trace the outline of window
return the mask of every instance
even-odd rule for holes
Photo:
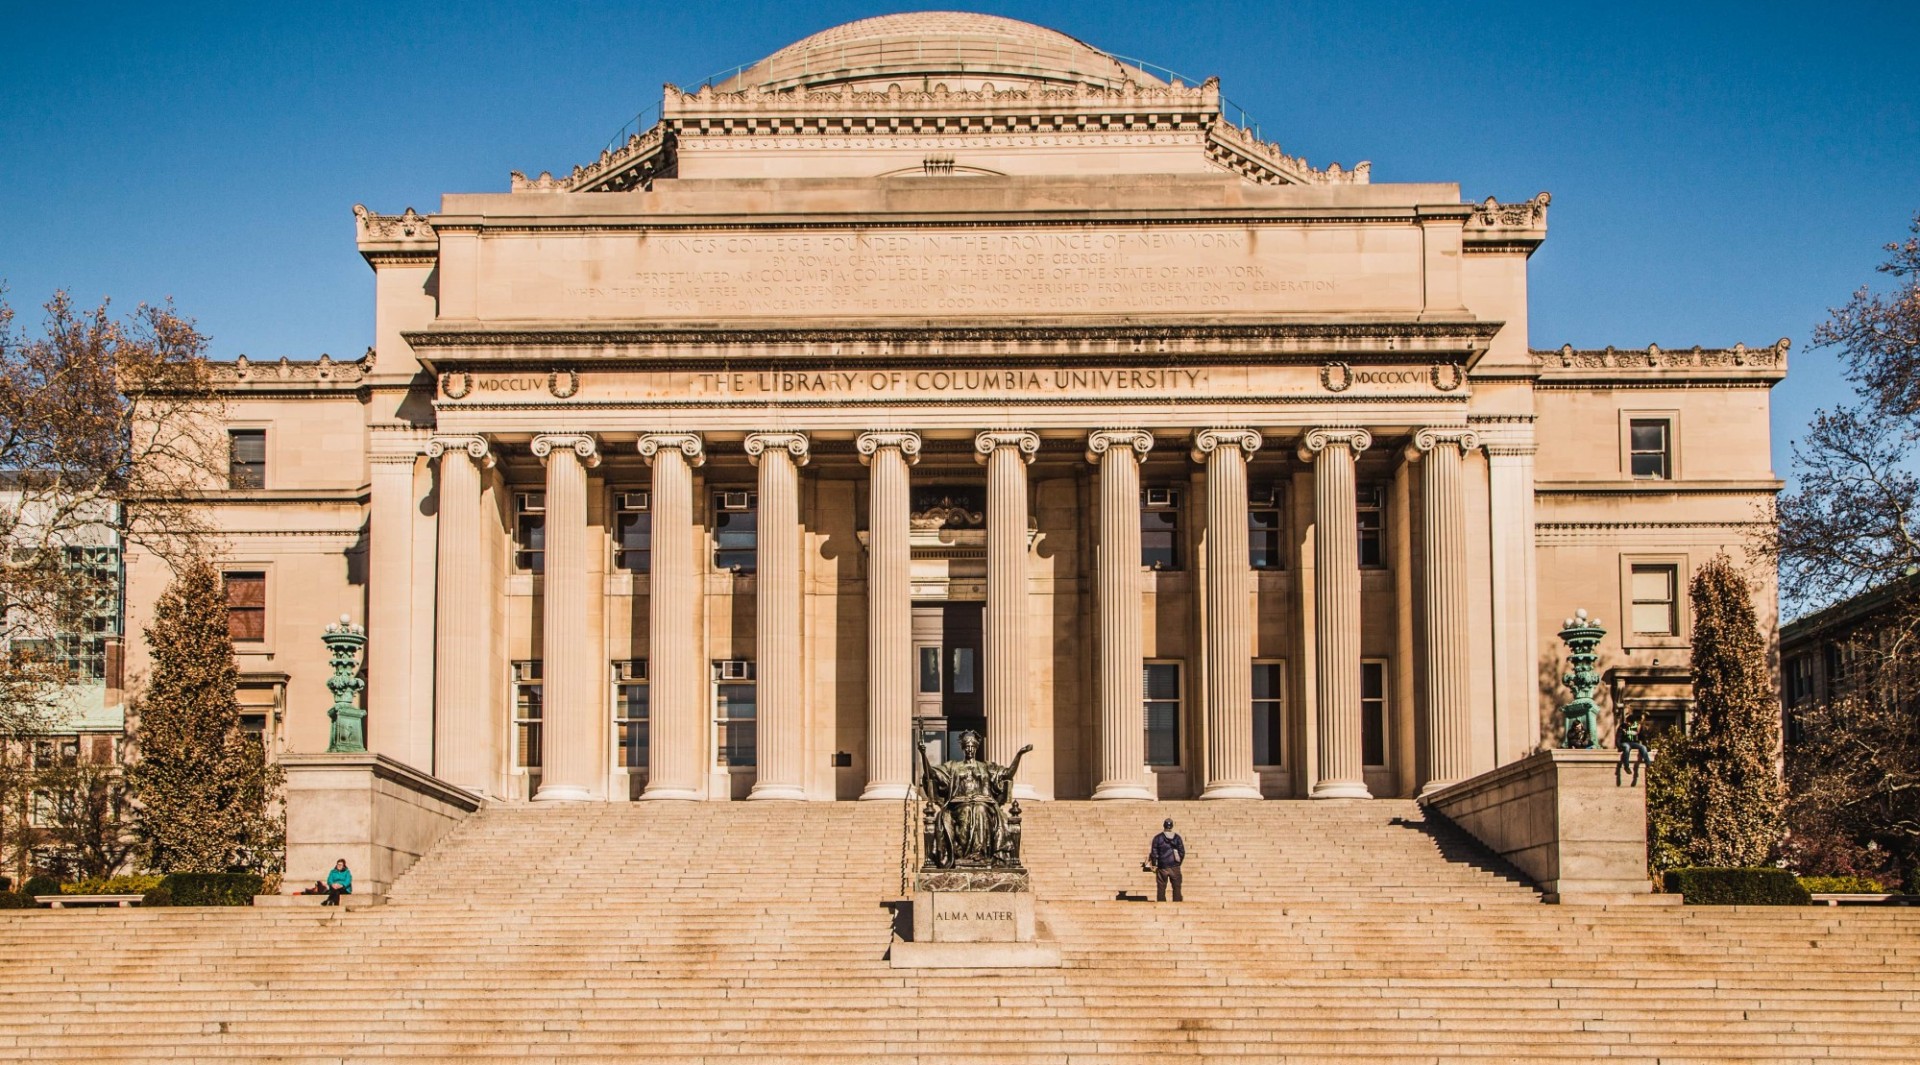
[[[717,570],[743,574],[755,572],[757,559],[757,493],[740,490],[723,490],[714,492],[714,565]]]
[[[614,714],[619,766],[630,772],[647,769],[648,763],[650,698],[647,680],[647,662],[644,658],[613,663],[613,678],[615,687]]]
[[[1386,763],[1387,731],[1387,694],[1386,663],[1378,661],[1362,662],[1361,685],[1361,732],[1363,765],[1369,767],[1384,767]]]
[[[514,720],[513,765],[520,770],[538,770],[542,765],[543,685],[543,663],[539,660],[513,662],[512,666],[514,690]]]
[[[1142,491],[1140,518],[1141,566],[1155,570],[1178,570],[1180,566],[1180,492],[1170,488],[1149,488]]]
[[[266,640],[266,573],[257,572],[230,572],[223,575],[227,605],[229,636],[234,643],[260,643]]]
[[[1671,423],[1668,419],[1636,418],[1629,421],[1630,475],[1636,479],[1669,479],[1671,475],[1670,447]]]
[[[69,671],[75,682],[105,682],[108,673],[107,646],[109,639],[121,635],[123,575],[120,552],[116,547],[66,547],[63,553],[66,566],[77,576],[75,600],[65,606],[61,624],[64,630],[54,641],[53,654],[60,665]]]
[[[649,573],[651,564],[651,528],[650,493],[646,491],[627,491],[618,494],[615,522],[615,568],[632,573]]]
[[[515,495],[516,524],[515,529],[516,537],[515,568],[522,572],[537,574],[544,573],[544,538],[545,492],[522,492]]]
[[[1384,487],[1377,485],[1360,485],[1357,496],[1358,562],[1359,566],[1379,568],[1385,566],[1384,519],[1386,504]]]
[[[718,737],[717,764],[722,767],[754,767],[756,763],[756,726],[757,708],[753,662],[739,660],[713,662],[715,686],[715,715]]]
[[[1798,707],[1812,702],[1815,696],[1815,661],[1811,655],[1799,655],[1788,660],[1786,666],[1787,702],[1790,707]]]
[[[265,429],[229,430],[229,488],[234,489],[261,489],[265,487],[266,460]]]
[[[1678,635],[1677,600],[1677,568],[1672,565],[1636,565],[1630,568],[1632,629],[1636,635]]]
[[[1249,507],[1248,541],[1250,567],[1256,570],[1280,570],[1285,568],[1284,521],[1284,498],[1280,489],[1274,488],[1263,498],[1256,497]]]
[[[1255,764],[1261,766],[1280,766],[1284,764],[1283,736],[1284,726],[1281,664],[1276,662],[1254,662],[1252,666],[1252,698],[1253,752]]]
[[[1144,708],[1146,761],[1149,766],[1179,766],[1181,685],[1180,666],[1176,663],[1150,663],[1144,663]]]

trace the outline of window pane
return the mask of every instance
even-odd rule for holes
[[[1148,663],[1144,665],[1143,676],[1145,699],[1153,700],[1179,699],[1179,673],[1177,664],[1169,663]]]
[[[1255,700],[1253,707],[1253,752],[1256,765],[1275,766],[1283,764],[1281,742],[1282,725],[1280,702],[1273,700]]]
[[[1654,601],[1667,601],[1673,598],[1674,567],[1662,566],[1633,566],[1631,572],[1631,598],[1637,602]]]
[[[936,695],[941,692],[940,665],[940,649],[936,647],[921,647],[919,651],[919,675],[918,692]]]
[[[972,694],[975,690],[976,653],[975,648],[962,647],[954,649],[952,670],[953,690],[954,694]]]
[[[1671,605],[1666,603],[1634,603],[1633,608],[1633,622],[1634,632],[1641,634],[1670,635],[1674,633]]]
[[[1385,691],[1384,666],[1379,663],[1364,663],[1362,669],[1362,683],[1361,687],[1363,700],[1373,700],[1384,699]]]
[[[1147,764],[1158,766],[1175,766],[1179,764],[1178,751],[1178,702],[1149,701],[1145,704],[1146,752]]]
[[[1648,421],[1634,420],[1630,425],[1631,449],[1636,452],[1647,451],[1664,451],[1666,447],[1666,423],[1662,421]]]
[[[1663,479],[1667,477],[1666,455],[1662,453],[1635,453],[1631,459],[1631,468],[1632,476],[1639,478]]]
[[[225,576],[225,588],[229,607],[263,607],[265,603],[265,575],[261,573],[230,573]]]
[[[1361,730],[1363,765],[1385,766],[1386,724],[1386,684],[1384,663],[1371,662],[1362,664]]]
[[[634,573],[645,573],[650,571],[651,513],[626,511],[618,515],[616,528],[617,564],[621,569]]]
[[[516,728],[515,753],[515,765],[520,768],[539,768],[541,764],[541,726],[538,722],[520,723]]]
[[[1252,697],[1257,700],[1279,698],[1280,668],[1277,663],[1255,663],[1252,667]]]

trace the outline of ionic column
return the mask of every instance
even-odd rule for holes
[[[1249,429],[1205,429],[1195,435],[1192,460],[1205,463],[1207,476],[1206,572],[1207,590],[1207,662],[1206,701],[1207,727],[1202,799],[1260,798],[1252,747],[1250,569],[1248,555],[1248,501],[1246,461],[1263,443],[1259,433]]]
[[[1310,798],[1371,798],[1362,775],[1360,684],[1361,664],[1360,625],[1360,590],[1354,462],[1357,454],[1372,445],[1369,432],[1356,428],[1325,428],[1310,430],[1303,439],[1298,456],[1315,468],[1315,598],[1317,767]]]
[[[1140,564],[1140,509],[1138,463],[1153,447],[1153,436],[1144,430],[1098,430],[1088,437],[1087,459],[1099,466],[1099,544],[1097,554],[1097,607],[1099,615],[1099,692],[1098,739],[1100,751],[1100,777],[1092,799],[1156,799],[1145,760],[1144,744]]]
[[[637,450],[651,465],[652,546],[649,579],[648,651],[650,714],[649,778],[642,799],[701,799],[705,793],[704,774],[711,759],[708,741],[708,707],[696,628],[697,571],[693,519],[692,468],[705,462],[701,437],[691,434],[653,434],[640,437]]]
[[[922,440],[911,432],[867,432],[857,437],[856,448],[871,472],[868,560],[868,658],[867,781],[861,796],[863,800],[901,800],[906,794],[911,773],[913,677],[912,664],[909,526],[910,510],[909,467],[917,462]]]
[[[602,731],[598,653],[588,637],[587,468],[599,464],[599,455],[594,437],[575,434],[545,434],[534,437],[530,450],[546,465],[545,557],[543,587],[542,661],[543,665],[543,779],[533,801],[579,801],[593,798],[606,773],[599,756]]]
[[[1039,448],[1039,438],[1032,432],[1017,430],[988,430],[975,437],[975,458],[987,467],[987,585],[983,637],[985,722],[987,760],[1004,765],[1011,762],[1027,737],[1029,647],[1026,639],[1028,600],[1028,499],[1027,468]],[[1022,770],[1015,780],[1014,796],[1031,799],[1038,794]]]
[[[1419,431],[1407,451],[1409,461],[1420,461],[1422,477],[1423,601],[1426,622],[1424,651],[1427,727],[1427,764],[1422,767],[1423,794],[1471,775],[1470,669],[1465,494],[1462,483],[1462,456],[1476,447],[1475,433],[1463,428],[1429,428]]]
[[[489,644],[485,618],[489,616],[482,556],[482,469],[491,468],[494,460],[485,438],[477,436],[439,436],[431,439],[427,454],[439,462],[434,683],[434,743],[432,773],[444,781],[485,795],[495,777],[495,729],[491,713],[491,683],[486,651]]]
[[[758,468],[758,530],[756,568],[756,720],[757,772],[749,799],[804,799],[804,678],[801,659],[801,576],[802,544],[798,508],[798,467],[808,460],[808,437],[798,433],[759,433],[747,435],[744,448]]]
[[[1538,675],[1537,574],[1534,551],[1534,445],[1532,424],[1479,425],[1476,432],[1486,450],[1489,481],[1489,501],[1494,671],[1495,766],[1523,757],[1540,744]]]

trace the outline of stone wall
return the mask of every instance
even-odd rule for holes
[[[384,895],[394,881],[459,822],[482,806],[481,798],[380,754],[290,754],[280,760],[286,771],[287,826],[286,837],[286,884],[295,888],[324,877],[336,860],[344,858],[354,875],[356,894]]]

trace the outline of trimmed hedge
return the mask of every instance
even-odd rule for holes
[[[170,906],[174,905],[171,891],[164,887],[157,887],[146,892],[143,896],[142,903],[143,907]]]
[[[37,904],[30,895],[8,891],[0,891],[0,910],[34,908]]]
[[[154,890],[167,892],[171,900],[168,904],[178,906],[250,906],[254,895],[263,893],[264,878],[255,873],[173,873],[166,876]]]
[[[1670,894],[1681,894],[1688,905],[1806,905],[1812,902],[1810,894],[1789,871],[1776,868],[1731,868],[1698,867],[1670,870],[1664,876],[1664,890]]]
[[[50,877],[36,876],[28,879],[22,888],[20,893],[30,897],[41,895],[54,895],[62,893],[59,881]]]
[[[1798,878],[1800,885],[1811,893],[1850,894],[1882,894],[1888,892],[1888,888],[1879,881],[1870,877],[1860,876],[1803,876]]]
[[[159,886],[163,878],[157,875],[122,875],[63,884],[60,889],[63,894],[87,895],[92,894],[142,894]]]

